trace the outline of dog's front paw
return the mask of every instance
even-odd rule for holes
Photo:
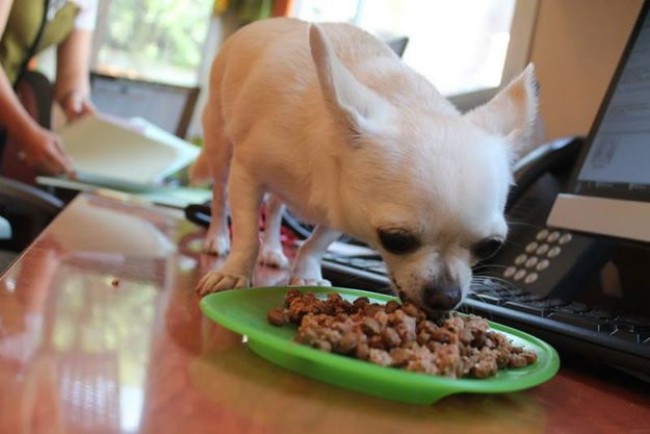
[[[200,280],[196,288],[197,293],[203,296],[215,292],[231,289],[245,287],[249,287],[251,282],[249,277],[240,275],[233,275],[222,273],[218,271],[210,271]]]
[[[328,287],[332,286],[331,282],[328,280],[320,278],[311,278],[295,276],[291,276],[289,280],[289,286],[323,286]]]
[[[218,236],[207,236],[204,242],[203,248],[203,252],[213,255],[220,256],[225,256],[229,253],[230,247],[230,241],[228,237]]]
[[[289,264],[289,260],[284,254],[281,249],[277,249],[269,248],[268,249],[262,248],[258,258],[258,263],[268,266],[276,268],[287,268]]]

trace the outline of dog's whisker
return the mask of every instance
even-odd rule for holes
[[[465,314],[470,314],[472,313],[466,305],[462,304],[459,308],[458,311]],[[490,310],[486,313],[484,312],[480,315],[491,321],[494,319],[493,314]],[[475,293],[475,296],[480,300],[478,301],[483,301],[487,303],[487,301],[484,301],[484,297],[481,294]]]
[[[511,282],[503,278],[491,276],[487,278],[483,277],[473,279],[470,284],[470,288],[484,285],[484,282],[481,281],[485,279],[490,279],[490,286],[496,289],[507,289],[512,286]],[[477,296],[480,295],[473,291]]]

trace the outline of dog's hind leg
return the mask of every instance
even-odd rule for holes
[[[265,226],[264,235],[258,262],[261,264],[279,268],[286,268],[290,262],[283,252],[283,247],[281,241],[281,233],[282,217],[285,207],[283,202],[276,195],[270,194],[266,201]]]
[[[203,113],[204,147],[202,156],[207,162],[213,183],[213,189],[211,209],[211,221],[205,239],[203,248],[206,253],[215,254],[219,256],[224,256],[230,251],[230,237],[227,218],[228,214],[227,207],[227,183],[232,152],[232,146],[224,134],[219,102],[211,100]],[[210,99],[216,99],[212,94]]]
[[[330,282],[322,278],[321,264],[321,260],[330,244],[338,239],[342,234],[341,232],[319,225],[314,230],[310,236],[299,249],[294,261],[289,281],[289,285],[325,286],[331,286]]]

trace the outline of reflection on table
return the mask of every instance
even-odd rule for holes
[[[320,383],[272,365],[249,351],[240,337],[202,317],[193,287],[203,273],[218,264],[220,260],[200,253],[203,230],[184,220],[181,212],[83,194],[70,204],[45,232],[0,279],[0,432],[69,433],[121,432],[190,433],[295,433],[496,432],[648,432],[649,395],[623,384],[565,368],[552,381],[529,391],[503,395],[460,395],[447,398],[432,406],[413,406],[372,397]],[[258,286],[286,283],[286,272],[262,267],[255,272]]]

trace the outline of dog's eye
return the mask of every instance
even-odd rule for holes
[[[390,230],[379,230],[378,233],[379,238],[382,245],[386,250],[394,254],[403,254],[408,253],[416,249],[420,246],[419,240],[412,234],[402,230],[396,229],[392,229]]]
[[[472,249],[472,253],[474,257],[480,260],[485,260],[490,258],[494,256],[500,249],[503,246],[504,242],[502,239],[496,238],[488,238],[481,241],[474,245]]]

